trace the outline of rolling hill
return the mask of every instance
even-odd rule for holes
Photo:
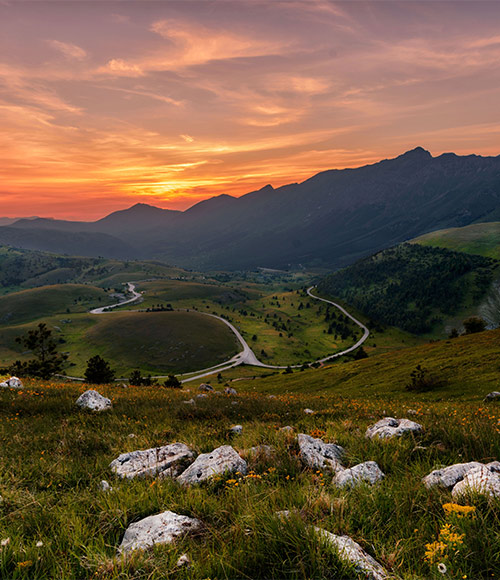
[[[183,267],[222,269],[252,269],[260,266],[282,268],[299,265],[341,267],[374,252],[431,231],[497,220],[500,209],[500,157],[460,156],[450,153],[435,157],[418,147],[395,158],[355,169],[333,170],[322,172],[301,183],[291,184],[275,189],[270,185],[239,198],[223,195],[202,202],[183,212],[174,212],[140,204],[92,223],[49,220],[22,220],[9,227],[0,227],[0,241],[15,237],[15,244],[24,247],[43,247],[52,251],[68,251],[65,244],[70,243],[71,253],[110,256],[155,257]],[[81,236],[68,242],[68,234]]]

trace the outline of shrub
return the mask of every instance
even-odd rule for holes
[[[165,380],[164,385],[165,387],[170,388],[175,388],[182,389],[182,384],[179,380],[175,375],[169,375],[167,379]]]
[[[421,365],[418,365],[410,374],[410,382],[405,386],[406,390],[416,392],[430,391],[440,387],[443,385],[443,381],[430,373],[428,369],[423,368]]]
[[[463,324],[466,334],[470,334],[484,331],[486,328],[486,323],[481,317],[477,316],[471,316],[463,321]]]

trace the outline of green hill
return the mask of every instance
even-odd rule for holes
[[[353,265],[325,277],[318,285],[319,291],[326,295],[340,298],[377,322],[398,327],[413,333],[419,334],[431,332],[439,322],[465,309],[478,305],[486,295],[499,271],[500,262],[494,259],[450,250],[405,243],[380,252]]]
[[[41,287],[8,294],[0,297],[0,326],[15,325],[47,317],[57,313],[84,312],[94,307],[107,305],[115,301],[101,288],[80,284],[66,284]]]
[[[445,248],[457,251],[480,255],[500,260],[500,222],[490,222],[473,224],[465,227],[445,229],[432,232],[414,239],[413,242],[421,245]]]

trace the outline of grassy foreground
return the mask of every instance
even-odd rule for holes
[[[446,515],[442,506],[452,500],[449,491],[427,491],[420,478],[439,466],[472,460],[491,461],[500,458],[499,406],[452,400],[431,401],[415,393],[404,400],[365,392],[365,397],[347,397],[323,387],[314,394],[285,394],[289,377],[233,383],[239,389],[258,388],[260,392],[241,392],[235,397],[212,395],[190,406],[182,402],[195,393],[152,388],[99,387],[101,393],[113,399],[113,410],[99,415],[78,410],[73,403],[86,386],[31,382],[24,391],[0,390],[0,496],[0,577],[9,579],[168,578],[357,578],[356,574],[338,562],[338,557],[310,532],[309,524],[352,537],[397,578],[409,580],[443,578],[436,565],[446,562],[446,578],[465,579],[497,578],[500,573],[500,502],[476,498],[470,502],[476,509],[470,516]],[[250,462],[251,476],[226,476],[208,485],[186,489],[169,480],[120,481],[113,478],[107,465],[122,452],[183,441],[203,453],[228,442],[240,451],[265,442],[277,448],[272,460],[257,459]],[[340,491],[331,485],[331,475],[304,468],[299,460],[295,434],[302,431],[346,447],[345,467],[373,459],[387,475],[384,481],[372,488],[364,486],[352,491]],[[196,536],[125,559],[116,558],[116,549],[128,524],[166,509],[201,519],[204,529]],[[424,425],[424,435],[386,442],[367,441],[364,436],[365,428],[385,415],[408,416]],[[461,541],[448,545],[439,559],[424,556],[448,522]],[[296,518],[281,524],[274,512],[285,509],[297,510]],[[176,560],[186,552],[194,563],[190,569],[176,569]],[[228,430],[235,423],[243,425],[243,434],[230,437]],[[105,478],[114,486],[111,492],[100,492],[99,482]],[[275,398],[266,395],[266,381],[273,381]],[[286,424],[295,427],[293,435],[279,430]],[[306,406],[316,411],[312,416],[304,413]]]

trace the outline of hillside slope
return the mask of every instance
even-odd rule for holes
[[[444,318],[457,313],[464,307],[480,303],[490,288],[494,279],[498,274],[500,263],[490,258],[413,244],[401,244],[359,261],[353,265],[325,277],[318,285],[319,291],[327,295],[339,297],[379,323],[395,326],[416,334],[429,332]]]

